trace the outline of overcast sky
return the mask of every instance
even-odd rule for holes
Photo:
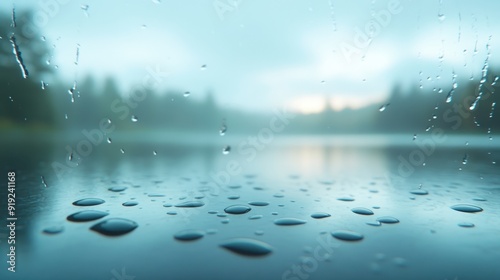
[[[0,9],[9,13],[14,2],[17,10],[30,7],[38,17],[31,20],[51,44],[55,44],[53,64],[58,66],[58,72],[70,82],[77,75],[77,79],[91,73],[99,77],[114,76],[125,89],[140,82],[145,75],[147,67],[157,68],[170,73],[163,87],[192,92],[190,98],[202,98],[209,89],[214,92],[219,103],[243,109],[262,110],[288,105],[301,112],[321,111],[325,98],[329,98],[334,108],[357,107],[372,103],[382,103],[396,83],[419,85],[420,81],[424,89],[444,87],[443,99],[451,86],[452,71],[457,74],[459,79],[473,77],[479,80],[486,55],[486,45],[490,39],[491,55],[489,62],[494,66],[499,64],[500,35],[496,31],[500,30],[500,1],[405,1],[375,0],[359,1],[299,0],[295,1],[277,0],[186,0],[98,1],[48,0],[44,1],[0,1]],[[77,44],[80,45],[79,66],[74,65]],[[88,5],[88,10],[83,9],[81,5]]]

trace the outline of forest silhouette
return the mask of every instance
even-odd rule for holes
[[[169,132],[187,131],[192,132],[210,132],[217,131],[222,122],[226,122],[234,133],[250,133],[266,125],[272,113],[243,111],[238,108],[221,107],[216,100],[216,93],[208,89],[203,98],[185,97],[183,91],[172,89],[161,92],[148,91],[147,98],[140,102],[136,108],[130,108],[130,115],[139,118],[135,123],[130,118],[122,119],[112,110],[113,102],[128,99],[127,95],[122,92],[113,76],[98,80],[91,75],[78,79],[73,103],[68,92],[74,82],[63,81],[58,75],[56,67],[49,62],[52,50],[48,42],[39,34],[24,35],[21,31],[27,22],[18,22],[17,27],[12,26],[9,15],[1,14],[0,21],[0,129],[4,131],[18,130],[63,132],[97,127],[102,119],[109,119],[116,125],[117,131],[130,131],[149,130]],[[449,133],[497,133],[500,129],[500,122],[492,107],[500,101],[498,92],[500,84],[494,70],[490,68],[483,80],[457,80],[458,86],[454,91],[452,101],[447,103],[446,98],[453,85],[450,82],[448,88],[421,88],[417,85],[405,87],[395,85],[386,101],[381,104],[373,104],[357,109],[332,110],[325,96],[326,109],[319,113],[305,115],[297,114],[284,133],[299,134],[373,133],[421,133],[439,128]],[[13,51],[13,37],[18,45],[24,62],[30,74],[28,78],[23,78],[19,64]],[[482,97],[472,112],[469,107],[480,93]],[[30,17],[30,13],[20,13],[18,17]],[[384,104],[389,104],[384,111],[378,109]]]

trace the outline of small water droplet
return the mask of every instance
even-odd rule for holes
[[[227,241],[221,244],[220,246],[233,252],[241,255],[250,256],[261,256],[266,255],[272,252],[272,247],[268,244],[264,242],[258,240],[246,238],[235,238]]]
[[[269,204],[268,202],[262,201],[253,201],[248,203],[249,205],[262,207],[263,206],[268,206]]]
[[[127,187],[123,186],[116,186],[108,188],[109,191],[116,192],[121,192],[127,189]]]
[[[390,104],[391,103],[388,103],[379,107],[379,111],[381,112],[385,111]]]
[[[260,219],[264,216],[262,215],[254,215],[252,216],[251,216],[247,219],[251,220],[255,220]]]
[[[72,204],[76,206],[92,206],[99,205],[105,202],[103,199],[95,198],[85,198],[73,202]]]
[[[468,154],[465,154],[463,158],[462,163],[464,165],[466,165],[468,160]]]
[[[202,70],[206,70],[207,69],[207,65],[205,64],[203,64],[200,69]]]
[[[175,207],[186,208],[191,208],[200,207],[206,205],[203,202],[199,201],[186,201],[175,205]]]
[[[279,218],[281,219],[276,219],[274,222],[274,224],[282,226],[290,226],[304,224],[307,222],[304,220],[299,219],[295,218]]]
[[[77,212],[67,216],[67,220],[74,222],[84,222],[91,221],[99,219],[108,215],[108,213],[100,211],[92,210],[86,210],[78,212]]]
[[[331,235],[336,238],[341,240],[348,241],[358,241],[363,239],[365,237],[361,234],[353,231],[343,230],[339,230],[337,231],[331,232]]]
[[[177,240],[184,241],[192,241],[200,239],[203,237],[204,237],[205,233],[204,232],[200,230],[195,230],[189,229],[187,230],[183,230],[174,234],[174,238]]]
[[[112,143],[112,139],[108,137],[107,140],[107,141],[110,145]]]
[[[166,213],[169,215],[177,215],[177,212],[175,211],[170,211]]]
[[[248,206],[244,205],[233,205],[224,209],[225,212],[229,214],[244,214],[250,211],[252,209]]]
[[[137,122],[138,120],[138,118],[134,115],[131,116],[131,121],[133,122]]]
[[[452,209],[457,211],[471,213],[480,212],[484,210],[480,207],[474,205],[466,204],[458,204],[450,207],[452,208]]]
[[[337,200],[347,202],[351,202],[355,200],[354,198],[348,197],[339,197],[341,198],[337,198]]]
[[[52,227],[48,227],[44,229],[43,228],[43,233],[52,235],[54,234],[58,234],[64,231],[64,227],[62,226],[50,226]]]
[[[381,226],[381,222],[377,221],[373,222],[368,222],[365,224],[372,226]]]
[[[361,207],[355,207],[357,208],[353,208],[350,210],[354,213],[362,215],[371,215],[375,214],[369,209]]]
[[[231,149],[232,148],[228,145],[224,147],[222,151],[223,154],[226,155],[230,153]]]
[[[128,207],[130,207],[135,206],[139,204],[137,201],[129,201],[125,202],[121,205]]]
[[[157,154],[157,153],[154,149],[153,151],[153,155],[156,156]]]
[[[377,218],[377,221],[381,223],[390,224],[399,223],[399,220],[396,218],[389,216],[385,216]]]
[[[239,199],[241,197],[238,195],[231,195],[227,197],[228,199],[233,200]]]
[[[189,91],[185,91],[183,95],[185,97],[189,97],[191,93]]]
[[[219,133],[222,137],[223,136],[226,134],[227,130],[227,126],[224,122],[221,126],[220,131],[219,129]]]
[[[322,212],[319,212],[311,214],[311,217],[315,219],[321,219],[326,218],[331,216],[330,214]]]
[[[460,222],[462,223],[458,223],[458,226],[467,228],[471,228],[475,226],[473,223],[467,222]]]
[[[417,134],[414,134],[413,136],[413,140],[414,142],[417,138]]]
[[[45,188],[48,187],[48,186],[45,180],[44,176],[40,176],[41,178],[41,182],[42,184]]]
[[[420,195],[427,195],[428,193],[428,191],[423,189],[422,189],[418,188],[420,189],[411,190],[410,192],[411,194]]]
[[[138,227],[138,224],[135,222],[127,219],[119,218],[113,218],[106,220],[96,224],[89,229],[108,236],[118,236],[126,234],[132,231]]]
[[[123,155],[125,152],[125,150],[121,148],[120,151]]]

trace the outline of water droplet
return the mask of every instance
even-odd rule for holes
[[[131,116],[131,121],[133,122],[137,122],[138,120],[138,118],[134,115]]]
[[[44,90],[45,90],[48,85],[49,84],[45,83],[42,79],[41,81],[41,89]]]
[[[44,176],[41,176],[41,182],[42,184],[45,188],[48,187],[48,186],[45,180]]]
[[[241,197],[238,195],[231,195],[227,197],[228,199],[233,200],[239,199]]]
[[[340,201],[351,202],[355,200],[356,199],[349,197],[341,197],[339,198],[336,199]]]
[[[200,69],[202,70],[206,70],[207,69],[207,65],[205,64],[203,64]]]
[[[385,216],[377,218],[377,221],[381,223],[390,224],[399,223],[399,220],[396,218],[389,216]]]
[[[446,18],[444,14],[440,13],[439,12],[438,17],[439,21],[443,22],[445,19]]]
[[[251,201],[253,202],[249,202],[248,204],[254,206],[260,206],[260,207],[269,205],[269,203],[268,202],[260,201]]]
[[[80,8],[85,11],[88,11],[89,7],[89,5],[83,4],[85,5],[81,5]]]
[[[175,211],[170,211],[166,213],[169,215],[177,215],[177,212]]]
[[[460,222],[462,223],[458,223],[458,226],[467,228],[471,228],[475,226],[473,223],[467,222]]]
[[[381,226],[381,222],[377,221],[373,222],[368,222],[365,224],[372,226]]]
[[[121,192],[127,189],[127,187],[123,186],[116,186],[108,188],[109,191],[116,192]]]
[[[258,240],[246,238],[235,238],[227,241],[221,244],[220,246],[233,252],[241,255],[250,256],[261,256],[266,255],[272,252],[272,247],[268,244]]]
[[[122,148],[121,147],[120,151],[123,155],[125,152],[126,151]]]
[[[190,92],[189,91],[185,91],[183,95],[185,97],[189,97],[190,96]]]
[[[226,155],[230,153],[231,149],[232,148],[228,145],[224,147],[222,151],[223,154]]]
[[[428,191],[423,189],[414,189],[416,190],[411,190],[410,192],[411,194],[420,195],[427,195],[428,193]]]
[[[153,155],[156,156],[157,154],[157,153],[154,149],[153,151]]]
[[[304,224],[307,222],[304,220],[299,219],[295,218],[279,218],[281,219],[276,219],[274,222],[274,224],[284,226],[290,226]]]
[[[108,215],[108,213],[100,211],[92,210],[85,210],[83,211],[77,212],[67,216],[67,220],[75,222],[83,222],[96,220]]]
[[[204,237],[205,233],[203,231],[197,230],[193,230],[189,229],[187,230],[183,230],[175,234],[174,233],[174,238],[181,241],[193,241],[201,238]]]
[[[112,139],[108,137],[107,140],[107,141],[110,145],[112,143]]]
[[[51,234],[56,234],[61,233],[64,229],[64,227],[62,226],[53,226],[49,227],[48,227],[44,229],[43,228],[43,233],[53,235]]]
[[[227,129],[227,125],[224,123],[223,123],[219,131],[219,133],[222,137],[223,136],[226,134]]]
[[[200,201],[186,201],[175,205],[175,207],[188,208],[192,208],[204,206],[204,203]]]
[[[417,138],[417,134],[414,134],[413,136],[413,140],[414,142]]]
[[[244,205],[233,205],[224,209],[225,212],[229,214],[244,214],[250,211],[252,209],[248,206]]]
[[[369,209],[361,207],[355,207],[357,208],[353,208],[350,210],[354,213],[362,215],[371,215],[375,214]]]
[[[363,239],[365,237],[361,234],[353,231],[343,230],[339,230],[337,231],[331,232],[331,235],[336,238],[341,240],[348,241],[358,241]]]
[[[276,193],[278,194],[274,194],[273,197],[279,198],[283,198],[284,196],[284,194],[280,193]]]
[[[466,204],[459,204],[449,207],[457,211],[471,213],[480,212],[484,210],[480,207],[474,205]]]
[[[462,163],[464,165],[466,165],[468,160],[468,154],[465,154],[463,158]]]
[[[135,222],[127,219],[119,218],[113,218],[106,220],[96,224],[89,229],[108,236],[117,236],[126,234],[132,231],[138,227],[138,224]]]
[[[386,110],[386,108],[391,104],[389,103],[386,104],[379,107],[379,111],[382,112]]]
[[[256,230],[254,233],[256,234],[254,235],[259,235],[260,236],[264,234],[264,231],[260,230]]]
[[[128,207],[130,207],[135,206],[139,204],[137,201],[129,201],[125,202],[121,205]]]
[[[86,199],[81,199],[73,202],[72,204],[76,206],[93,206],[101,204],[105,202],[104,200],[97,198],[84,198]]]
[[[28,78],[29,74],[24,63],[21,55],[22,55],[21,51],[20,50],[15,37],[13,33],[10,37],[10,41],[12,46],[13,52],[15,56],[17,62],[20,68],[22,73],[22,77],[25,79]]]
[[[311,214],[311,217],[317,219],[321,219],[326,218],[331,216],[330,214],[322,212],[319,212]]]
[[[254,215],[252,216],[251,216],[247,219],[251,220],[255,220],[260,219],[264,216],[262,215]]]
[[[477,201],[488,201],[484,198],[480,197],[474,197],[476,198],[472,198],[472,200]]]

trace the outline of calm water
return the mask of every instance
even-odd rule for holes
[[[310,138],[293,137],[273,139],[254,148],[247,143],[248,138],[225,138],[221,141],[184,141],[145,137],[150,140],[125,141],[117,139],[94,146],[88,156],[73,155],[70,162],[65,145],[76,146],[79,138],[63,141],[38,140],[31,142],[9,142],[2,145],[0,157],[4,174],[10,169],[16,171],[17,188],[16,273],[7,272],[7,232],[3,226],[1,232],[2,266],[1,279],[332,279],[500,279],[500,153],[499,142],[482,137],[450,137],[441,144],[426,142],[423,137],[412,142],[412,135],[391,138],[362,136]],[[51,165],[55,161],[69,167],[58,176]],[[68,216],[84,210],[76,216],[86,221],[68,221]],[[72,205],[75,201],[86,198],[97,199],[77,203],[91,206]],[[232,147],[228,155],[221,153],[226,144]],[[480,212],[465,212],[473,206],[480,207]],[[48,186],[42,184],[41,175]]]

